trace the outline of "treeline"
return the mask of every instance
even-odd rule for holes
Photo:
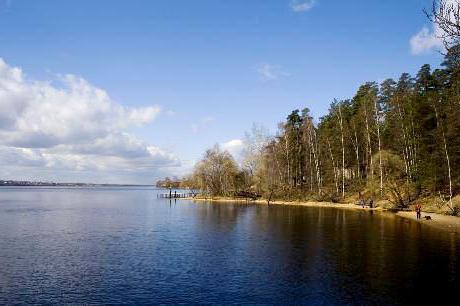
[[[182,188],[183,186],[183,180],[176,178],[177,177],[171,178],[167,177],[163,179],[156,181],[155,186],[159,188],[164,188],[168,189],[173,188]]]
[[[333,101],[327,114],[315,122],[308,108],[292,111],[280,125],[277,134],[271,138],[262,128],[255,126],[250,134],[246,135],[243,165],[238,165],[230,154],[215,147],[206,152],[202,161],[197,164],[193,174],[187,178],[188,185],[196,187],[213,196],[231,194],[237,190],[251,190],[270,198],[314,199],[338,201],[358,192],[365,192],[376,198],[386,199],[398,207],[406,207],[418,198],[431,195],[441,198],[453,213],[459,212],[451,200],[460,190],[460,46],[450,48],[440,69],[432,70],[429,65],[423,65],[414,78],[405,72],[396,80],[388,79],[380,84],[370,82],[362,85],[352,99]]]

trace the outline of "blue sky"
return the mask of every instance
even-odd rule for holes
[[[350,1],[232,0],[72,1],[52,1],[0,0],[0,57],[4,62],[4,74],[13,69],[20,69],[24,79],[14,81],[29,88],[41,81],[56,90],[72,85],[62,84],[62,76],[69,74],[85,80],[88,88],[104,90],[109,97],[111,105],[124,108],[122,121],[130,117],[130,122],[93,135],[93,126],[85,136],[77,135],[89,147],[104,142],[104,153],[81,148],[83,142],[70,139],[77,133],[69,132],[64,136],[36,134],[40,124],[30,124],[14,135],[7,131],[11,141],[3,143],[4,159],[10,166],[0,174],[0,178],[148,183],[163,175],[185,173],[207,148],[216,143],[224,144],[232,140],[241,139],[254,122],[262,124],[275,133],[277,124],[293,109],[307,107],[318,117],[325,113],[332,99],[352,97],[360,84],[367,81],[380,81],[389,77],[397,78],[402,71],[415,74],[421,65],[427,63],[437,66],[441,60],[439,53],[432,49],[440,44],[430,36],[433,29],[421,10],[431,5],[429,0],[360,0]],[[88,161],[108,160],[103,156],[118,154],[103,139],[109,139],[119,147],[128,142],[143,150],[150,148],[149,158],[155,163],[161,154],[157,167],[141,167],[129,155],[138,157],[130,146],[121,156],[127,168],[119,169],[111,164],[97,168]],[[62,117],[47,114],[41,122],[55,121],[57,126],[66,124]],[[82,125],[104,115],[85,112],[81,119]],[[42,136],[63,141],[41,146],[35,144]],[[22,165],[11,165],[11,156],[23,155],[26,160]],[[64,156],[79,161],[78,166],[58,163],[55,159],[64,160]],[[18,105],[0,94],[0,105]],[[46,93],[33,107],[40,107],[50,99]],[[35,140],[33,146],[23,141],[25,132]],[[71,89],[66,89],[77,107],[79,101]],[[9,119],[12,111],[0,106],[0,122],[2,110]],[[18,125],[25,120],[11,123],[8,130]],[[138,114],[146,114],[152,115],[140,119]],[[148,164],[150,159],[142,159],[142,165]],[[52,105],[60,105],[59,100],[52,100]],[[125,135],[122,142],[116,135]],[[31,155],[36,163],[29,164]],[[24,169],[19,176],[17,169]]]

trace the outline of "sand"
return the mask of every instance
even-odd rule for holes
[[[460,217],[444,215],[435,213],[430,213],[422,212],[422,219],[417,221],[415,211],[402,211],[395,214],[399,216],[405,218],[410,219],[416,222],[422,223],[424,225],[451,232],[460,234]],[[432,220],[427,220],[423,217],[430,216]]]

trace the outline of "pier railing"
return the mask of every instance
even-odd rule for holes
[[[164,198],[169,199],[174,198],[185,198],[192,197],[196,194],[189,192],[191,193],[169,192],[167,193],[161,193],[157,194],[157,198]]]

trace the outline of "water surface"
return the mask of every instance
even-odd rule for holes
[[[339,304],[348,303],[375,304],[454,303],[458,296],[460,273],[460,240],[457,235],[422,226],[417,223],[387,214],[324,208],[310,208],[290,206],[194,203],[182,200],[175,202],[156,198],[157,190],[148,188],[0,188],[0,304],[17,302],[34,303],[241,303],[286,303]]]

